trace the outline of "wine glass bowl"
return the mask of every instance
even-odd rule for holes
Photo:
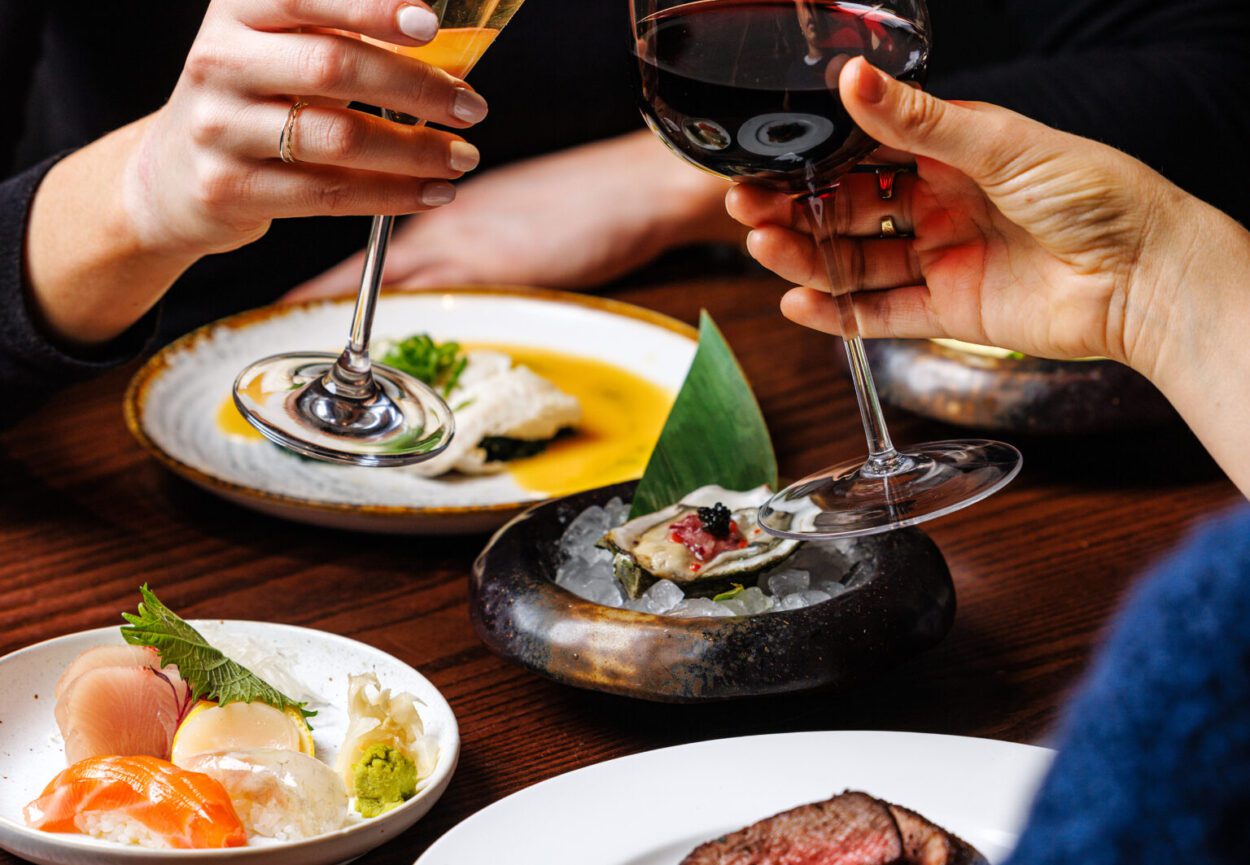
[[[728,178],[793,193],[818,191],[830,186],[877,146],[849,117],[838,95],[838,74],[853,56],[862,56],[901,80],[923,82],[928,60],[927,14],[922,2],[891,3],[899,9],[827,0],[705,0],[696,3],[665,0],[631,0],[635,13],[634,52],[641,109],[648,126],[678,155],[699,167]]]
[[[928,12],[924,0],[890,0],[871,4],[841,0],[630,0],[632,45],[640,109],[649,127],[680,157],[713,174],[795,195],[829,277],[832,300],[845,347],[868,446],[868,457],[828,468],[782,491],[760,513],[761,526],[773,534],[805,540],[873,534],[930,520],[975,503],[1005,486],[1020,471],[1021,454],[1011,445],[981,439],[930,443],[899,450],[894,447],[878,400],[855,312],[853,288],[834,233],[834,215],[840,178],[877,147],[845,111],[839,92],[839,76],[850,59],[860,56],[901,81],[922,85],[929,56]]]

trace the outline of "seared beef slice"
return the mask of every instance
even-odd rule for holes
[[[916,813],[900,806],[891,804],[889,808],[896,821],[902,836],[906,861],[910,865],[988,865],[985,859],[970,845]]]
[[[904,862],[904,848],[898,826],[887,805],[864,793],[846,792],[827,801],[801,806],[766,819],[733,833],[700,846],[683,860],[682,865],[897,865]]]

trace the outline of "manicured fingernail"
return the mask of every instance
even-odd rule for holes
[[[480,152],[475,146],[463,141],[453,141],[450,145],[449,165],[454,171],[470,171],[477,167],[480,161]]]
[[[450,183],[438,182],[426,183],[422,191],[422,203],[428,206],[441,206],[451,203],[456,197],[456,190]]]
[[[439,19],[435,14],[426,8],[408,5],[401,8],[397,16],[398,27],[405,35],[415,40],[426,41],[432,40],[439,30]]]
[[[865,68],[860,75],[857,88],[859,97],[865,102],[871,104],[880,104],[885,97],[888,83],[883,73],[865,62]]]
[[[480,122],[487,115],[488,107],[486,101],[475,92],[466,88],[457,88],[452,111],[455,117],[465,122],[472,123]]]
[[[756,247],[760,240],[760,233],[756,230],[751,230],[746,236],[744,244],[747,253],[753,258],[757,258]]]

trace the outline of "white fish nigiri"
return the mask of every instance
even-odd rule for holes
[[[207,775],[219,782],[228,792],[236,812],[249,834],[286,840],[307,838],[338,830],[347,820],[348,794],[338,774],[315,758],[299,752],[273,749],[251,749],[239,751],[225,751],[196,755],[183,763],[186,769]]]
[[[189,688],[173,666],[159,670],[154,651],[143,655],[112,652],[117,647],[100,647],[110,649],[110,654],[93,650],[72,663],[59,683],[54,715],[64,741],[68,765],[99,756],[148,756],[167,759],[174,734],[190,703]]]

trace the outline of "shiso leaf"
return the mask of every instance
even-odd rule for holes
[[[630,513],[630,519],[669,507],[694,490],[713,483],[730,490],[747,490],[763,485],[777,488],[777,463],[768,430],[752,389],[727,342],[707,311],[701,313],[698,349],[636,491]]]
[[[241,665],[237,664],[207,642],[196,630],[165,606],[145,583],[140,589],[142,598],[137,614],[125,613],[121,614],[128,624],[120,629],[127,644],[156,648],[163,665],[174,665],[191,689],[194,698],[214,700],[223,706],[235,702],[262,702],[284,711],[290,708],[298,710],[304,718],[313,717],[317,712],[305,709],[306,704],[291,699]]]

